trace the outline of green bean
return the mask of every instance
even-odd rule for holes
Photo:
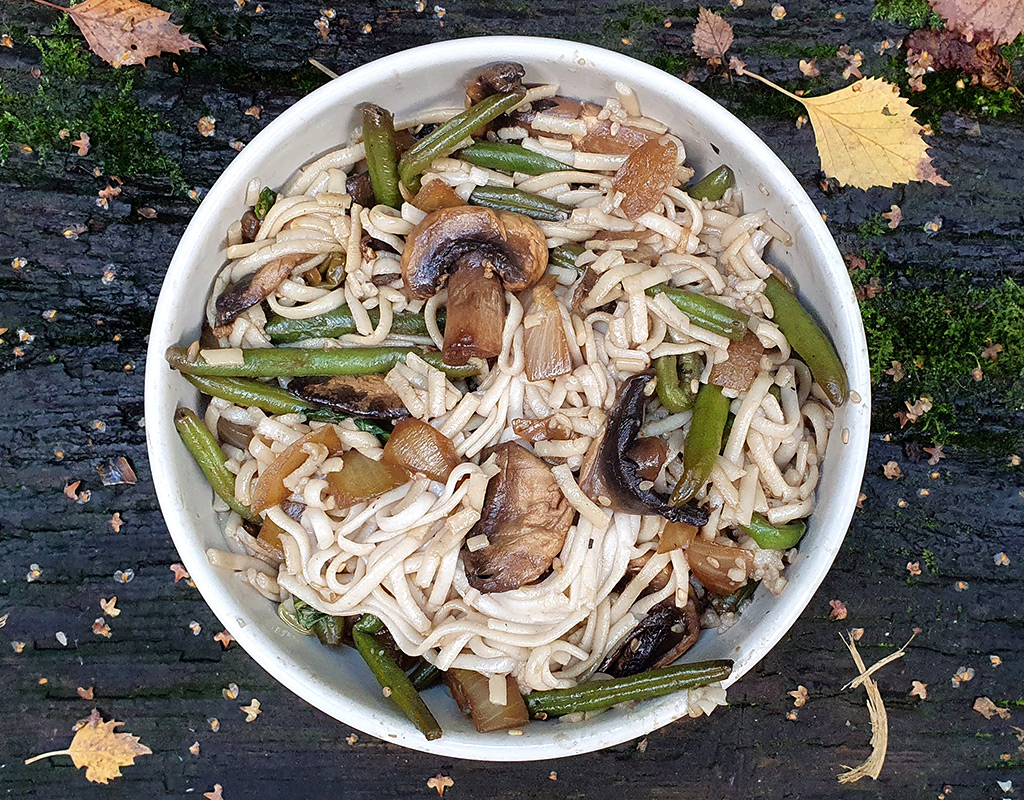
[[[563,221],[569,218],[573,209],[569,206],[536,194],[525,192],[514,188],[494,186],[482,186],[474,189],[469,196],[469,204],[518,213],[535,219],[547,221]]]
[[[721,387],[713,384],[702,384],[696,398],[690,426],[684,441],[683,456],[683,473],[670,498],[670,505],[677,506],[689,502],[707,481],[721,450],[723,433],[729,411],[730,401],[722,393]]]
[[[402,670],[384,647],[376,640],[375,635],[383,629],[381,621],[372,615],[364,614],[355,624],[352,634],[355,646],[388,696],[414,725],[423,733],[428,740],[433,740],[441,737],[442,731],[436,719],[417,692],[410,679]]]
[[[752,537],[762,549],[786,550],[795,546],[807,531],[807,524],[801,520],[778,526],[774,526],[761,514],[754,512],[748,525],[741,525],[742,530]]]
[[[536,175],[570,169],[568,165],[547,156],[534,152],[516,144],[496,143],[485,141],[477,141],[472,145],[460,152],[460,158],[477,166],[509,172]]]
[[[277,316],[272,317],[267,323],[264,330],[274,343],[292,343],[308,338],[337,337],[357,331],[353,315],[346,304],[328,312],[306,319],[293,319]],[[427,327],[422,315],[403,312],[394,313],[391,332],[400,335],[428,335]],[[372,324],[376,327],[379,322],[379,309],[373,308],[368,313]],[[443,332],[445,316],[443,310],[439,310],[437,317],[438,324]]]
[[[813,377],[834,405],[839,407],[845,401],[848,391],[848,382],[845,370],[828,336],[794,294],[774,275],[767,279],[764,293],[774,309],[774,320],[791,346],[809,367]]]
[[[432,687],[441,681],[443,672],[429,662],[422,660],[408,673],[408,675],[415,689],[422,691]]]
[[[688,194],[695,199],[716,201],[721,200],[727,190],[735,185],[734,173],[728,166],[722,165],[708,174],[696,184],[687,190]]]
[[[737,341],[743,338],[746,333],[749,316],[703,295],[664,284],[660,284],[647,288],[646,293],[653,297],[663,293],[699,327]]]
[[[338,646],[344,643],[344,618],[339,616],[333,616],[325,614],[311,626],[311,632],[318,639],[321,644],[329,646]]]
[[[688,411],[693,405],[696,396],[691,387],[693,378],[699,373],[699,359],[695,354],[689,353],[681,356],[663,356],[655,359],[656,388],[659,399],[664,407],[673,413]],[[680,375],[680,366],[682,370],[682,379]]]
[[[362,111],[363,137],[367,167],[374,195],[378,202],[398,209],[402,204],[397,167],[398,156],[392,112],[373,104],[367,104]]]
[[[441,353],[412,347],[396,346],[390,347],[312,349],[289,347],[241,349],[243,363],[239,365],[231,364],[210,364],[200,356],[190,360],[186,347],[170,347],[166,352],[166,359],[171,366],[183,373],[204,376],[237,377],[294,377],[373,374],[387,372],[397,363],[404,361],[408,353],[415,353],[433,366],[443,371],[450,377],[461,378],[477,374],[478,370],[474,365],[454,366],[445,364]]]
[[[227,503],[229,507],[245,519],[254,522],[260,522],[261,518],[235,499],[235,477],[225,466],[226,458],[215,438],[203,422],[192,410],[185,408],[178,408],[174,417],[174,425],[185,445],[197,462],[216,494]]]
[[[401,158],[398,165],[401,180],[410,191],[417,191],[419,184],[419,176],[428,169],[435,159],[449,155],[457,149],[458,145],[481,127],[523,102],[524,92],[512,92],[491,95],[443,124],[408,149]]]
[[[666,667],[648,671],[625,677],[606,680],[584,682],[573,688],[532,692],[524,698],[531,716],[545,715],[549,717],[572,713],[599,710],[628,701],[643,700],[666,695],[680,690],[700,687],[727,678],[731,672],[733,662],[729,660],[718,660]]]
[[[576,259],[584,252],[585,248],[581,245],[572,243],[568,243],[555,248],[549,252],[549,264],[560,268],[581,272],[581,268],[576,265]]]

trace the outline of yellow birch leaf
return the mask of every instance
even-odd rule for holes
[[[758,75],[744,70],[745,75],[750,75],[803,104],[813,126],[822,169],[827,176],[834,177],[842,184],[864,189],[874,186],[890,187],[897,183],[921,181],[944,186],[949,185],[936,171],[927,152],[928,146],[922,136],[922,126],[912,117],[913,107],[899,95],[897,86],[876,78],[862,79],[835,92],[815,97],[793,95]]]
[[[152,753],[151,749],[139,742],[139,738],[129,733],[117,733],[113,730],[125,723],[112,720],[104,722],[98,711],[94,709],[83,726],[76,732],[69,749],[45,753],[26,760],[25,764],[56,755],[70,755],[77,769],[86,767],[85,778],[91,782],[106,784],[111,778],[121,777],[120,767],[133,765],[135,757]]]

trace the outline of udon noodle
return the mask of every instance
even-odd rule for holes
[[[810,516],[833,421],[832,403],[774,321],[764,282],[777,272],[765,254],[773,240],[790,243],[789,234],[733,187],[716,200],[696,199],[681,188],[692,177],[684,142],[641,111],[635,94],[624,85],[586,120],[545,113],[538,101],[558,95],[558,85],[532,87],[517,112],[537,104],[530,125],[516,124],[514,114],[486,136],[493,142],[511,142],[560,162],[565,168],[533,176],[477,166],[455,154],[434,159],[419,181],[446,185],[465,203],[479,187],[515,188],[570,207],[565,219],[536,221],[549,249],[579,244],[574,265],[548,264],[548,282],[558,302],[572,369],[554,378],[527,379],[526,342],[538,319],[523,293],[505,292],[506,313],[497,357],[479,362],[475,380],[453,378],[413,352],[387,372],[385,380],[412,417],[427,423],[452,442],[458,463],[443,482],[418,473],[382,495],[338,509],[328,485],[350,449],[379,462],[382,441],[350,420],[334,424],[341,452],[311,441],[300,446],[304,458],[283,480],[289,498],[264,512],[279,531],[279,545],[270,547],[218,498],[231,551],[210,550],[208,558],[277,603],[294,597],[331,616],[378,616],[402,651],[444,669],[461,668],[490,676],[492,699],[505,691],[497,677],[512,675],[523,693],[571,687],[593,676],[654,608],[667,602],[681,609],[696,600],[705,629],[729,625],[735,615],[706,603],[710,592],[692,575],[687,546],[662,547],[667,519],[655,513],[629,513],[581,489],[583,461],[599,444],[626,380],[648,372],[661,356],[699,355],[700,372],[684,390],[707,384],[715,368],[730,359],[730,338],[704,327],[651,286],[664,285],[688,290],[744,313],[761,349],[746,389],[723,388],[732,424],[695,503],[708,514],[694,539],[738,549],[728,577],[738,585],[759,581],[770,593],[782,593],[796,549],[763,549],[744,529],[757,514],[778,527]],[[402,251],[426,215],[408,193],[399,208],[355,202],[349,182],[367,153],[359,141],[328,153],[305,166],[282,188],[250,242],[237,222],[227,232],[226,265],[217,278],[206,320],[218,336],[201,354],[230,363],[242,349],[271,348],[267,312],[288,320],[309,320],[346,305],[355,323],[353,333],[300,340],[291,346],[321,350],[397,345],[444,349],[445,288],[426,300],[412,296],[403,282]],[[571,512],[571,524],[556,557],[537,579],[506,591],[481,592],[467,577],[466,556],[488,545],[487,537],[473,534],[498,468],[491,452],[504,442],[517,442],[545,462]],[[324,424],[298,413],[275,413],[213,397],[204,411],[207,428],[217,432],[226,422],[250,432],[249,444],[221,441],[238,504],[249,505],[256,483],[287,448]],[[626,128],[675,145],[671,179],[651,209],[630,219],[615,181],[629,155],[581,150],[580,139],[595,124],[613,138]],[[660,402],[651,381],[641,435],[665,442],[663,465],[642,487],[667,497],[680,480],[692,410],[673,413]],[[215,298],[267,265],[288,256],[294,265],[265,298],[227,324],[218,324]],[[397,126],[414,134],[461,111],[428,111]],[[724,702],[724,691],[717,686],[690,693],[692,714]],[[391,330],[401,314],[423,314],[426,334]],[[343,279],[325,287],[319,277],[331,262],[343,261]],[[536,419],[559,430],[558,436],[522,435]],[[254,177],[244,202],[254,206],[264,188]]]

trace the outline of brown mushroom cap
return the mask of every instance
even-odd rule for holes
[[[519,291],[534,285],[547,268],[548,252],[544,235],[532,220],[519,214],[466,205],[452,208],[442,208],[428,214],[408,236],[402,257],[402,269],[406,287],[413,296],[423,299],[431,297],[443,284],[447,275],[464,256],[475,252],[491,265],[508,291]]]
[[[466,94],[467,106],[474,104],[493,94],[511,92],[522,88],[522,79],[525,75],[525,68],[521,64],[514,62],[501,62],[486,66],[471,79],[466,88]]]

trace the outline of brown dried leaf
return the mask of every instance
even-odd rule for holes
[[[213,790],[208,792],[204,792],[203,797],[209,800],[223,800],[222,793],[222,784],[215,784]]]
[[[912,562],[907,562],[906,568],[910,575],[915,577],[920,576],[922,572],[919,561]]]
[[[996,44],[1010,43],[1024,32],[1024,0],[931,0],[932,8],[949,23],[950,27],[964,30],[969,38],[973,32],[990,32]]]
[[[129,733],[117,733],[113,730],[125,723],[112,720],[104,722],[98,711],[94,708],[85,725],[79,728],[67,750],[49,752],[26,760],[25,764],[56,755],[70,755],[77,769],[86,768],[85,778],[91,782],[106,784],[111,778],[121,777],[120,767],[133,765],[136,756],[151,754],[151,749],[140,743],[139,738]]]
[[[77,687],[77,693],[80,698],[86,700],[90,700],[90,701],[94,699],[94,687],[91,686],[86,689],[82,687]]]
[[[912,688],[910,692],[910,696],[915,696],[923,700],[927,699],[927,684],[914,680],[912,683]]]
[[[227,649],[230,643],[235,640],[231,634],[225,630],[220,632],[213,637],[215,641],[221,643],[224,649]]]
[[[816,65],[816,58],[813,58],[809,61],[801,59],[799,62],[799,67],[800,71],[804,77],[812,78],[820,76],[820,71]]]
[[[897,228],[903,220],[902,210],[898,205],[892,204],[889,212],[884,212],[880,215],[887,220],[889,229],[893,230]]]
[[[183,579],[189,579],[190,575],[181,563],[175,563],[170,566],[170,570],[174,573],[174,583],[176,583]]]
[[[439,773],[439,774],[427,780],[427,787],[430,788],[435,789],[440,797],[443,797],[446,789],[454,786],[454,782],[452,778],[448,776]]]
[[[138,0],[86,0],[67,9],[68,14],[79,28],[89,44],[90,49],[113,66],[145,64],[147,58],[157,56],[163,52],[176,53],[196,47],[205,49],[203,45],[180,33],[180,27],[169,22],[170,14]]]
[[[848,611],[845,603],[837,599],[834,599],[829,601],[831,608],[830,619],[837,620],[842,620],[846,618],[848,614]]]
[[[71,144],[77,148],[77,155],[81,157],[88,155],[91,146],[89,134],[85,132],[80,132],[79,139],[71,141]]]
[[[998,715],[1001,719],[1006,720],[1010,719],[1010,713],[1009,709],[997,706],[989,697],[979,697],[974,702],[973,709],[987,719],[991,719],[994,716]]]
[[[734,36],[731,25],[722,17],[702,7],[699,10],[698,20],[693,35],[693,42],[694,50],[700,57],[721,62],[732,43]]]
[[[974,77],[973,82],[991,90],[1004,89],[1011,85],[1012,71],[1009,63],[989,33],[976,34],[971,41],[960,31],[948,28],[943,30],[917,30],[910,34],[903,44],[907,52],[908,70],[916,78],[932,70],[954,70]]]
[[[788,692],[788,695],[794,698],[794,707],[801,707],[806,704],[808,697],[808,691],[805,686],[799,684],[796,690]]]
[[[902,477],[901,469],[896,461],[888,461],[883,467],[883,472],[885,477],[890,480]]]
[[[987,345],[981,352],[981,357],[997,362],[999,353],[1003,352],[1003,346],[997,343],[993,343],[991,339],[987,339]]]
[[[943,445],[938,445],[930,448],[923,448],[924,452],[929,454],[928,464],[932,466],[936,465],[940,460],[946,457],[943,451]]]

